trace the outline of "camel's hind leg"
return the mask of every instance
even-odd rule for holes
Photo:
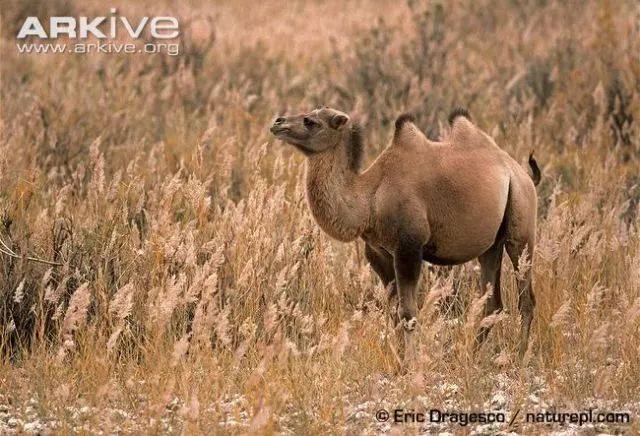
[[[520,344],[519,355],[522,357],[528,348],[530,328],[532,322],[535,305],[535,299],[532,284],[532,263],[526,266],[526,271],[520,271],[521,267],[519,260],[522,254],[526,252],[528,260],[531,261],[533,253],[533,239],[529,239],[525,241],[508,240],[506,244],[506,250],[517,274],[517,284],[519,296],[518,305],[522,319]]]
[[[489,285],[492,287],[492,295],[490,295],[486,303],[484,313],[484,318],[494,313],[501,311],[503,307],[502,303],[500,283],[501,273],[501,267],[504,243],[500,240],[486,252],[478,258],[481,268],[481,279],[482,293],[486,292]],[[477,346],[481,345],[486,338],[492,326],[481,327],[477,339]]]
[[[509,190],[509,197],[507,209],[507,226],[505,248],[517,274],[517,284],[519,296],[518,305],[522,319],[519,355],[523,357],[528,347],[530,328],[533,317],[535,302],[532,284],[533,257],[535,241],[537,206],[537,198],[534,185],[523,170],[512,177]],[[526,253],[529,264],[522,270],[524,266],[519,264],[522,253]]]

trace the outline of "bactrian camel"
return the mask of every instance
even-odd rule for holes
[[[306,184],[308,204],[317,223],[330,237],[346,242],[362,238],[365,242],[365,256],[390,293],[389,297],[398,297],[396,318],[403,328],[404,346],[408,353],[417,320],[417,289],[423,260],[438,265],[458,265],[477,258],[480,262],[482,287],[493,290],[486,303],[485,317],[502,309],[500,286],[501,261],[504,247],[517,272],[520,257],[524,252],[532,263],[536,229],[537,196],[535,186],[539,183],[541,174],[535,159],[529,155],[530,175],[485,133],[472,123],[466,109],[455,109],[449,117],[450,133],[444,142],[432,142],[417,128],[411,115],[404,114],[397,118],[392,142],[364,172],[360,171],[363,149],[360,127],[345,113],[325,106],[307,113],[275,119],[270,131],[278,138],[300,150],[307,158]],[[532,286],[532,273],[530,267],[518,275],[519,307],[521,318],[520,355],[527,349],[535,302]],[[478,343],[482,343],[489,331],[486,326],[478,333]]]

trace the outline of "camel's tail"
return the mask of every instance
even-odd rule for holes
[[[536,186],[540,183],[541,177],[541,171],[533,155],[535,153],[532,151],[529,156],[528,162],[532,172],[531,177],[535,186]]]

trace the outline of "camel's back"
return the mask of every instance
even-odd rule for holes
[[[381,155],[375,165],[381,166],[382,177],[388,184],[403,188],[403,191],[415,193],[429,200],[444,200],[461,196],[468,200],[467,196],[477,198],[487,191],[491,192],[502,189],[508,182],[515,165],[521,169],[517,163],[504,151],[498,147],[492,139],[465,119],[466,125],[461,126],[455,125],[451,135],[443,142],[430,141],[415,127],[408,129],[402,141],[394,141]]]

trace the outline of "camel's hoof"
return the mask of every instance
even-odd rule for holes
[[[414,316],[412,318],[408,320],[404,319],[402,321],[402,325],[405,331],[410,332],[411,332],[416,329],[417,324],[417,320]]]

